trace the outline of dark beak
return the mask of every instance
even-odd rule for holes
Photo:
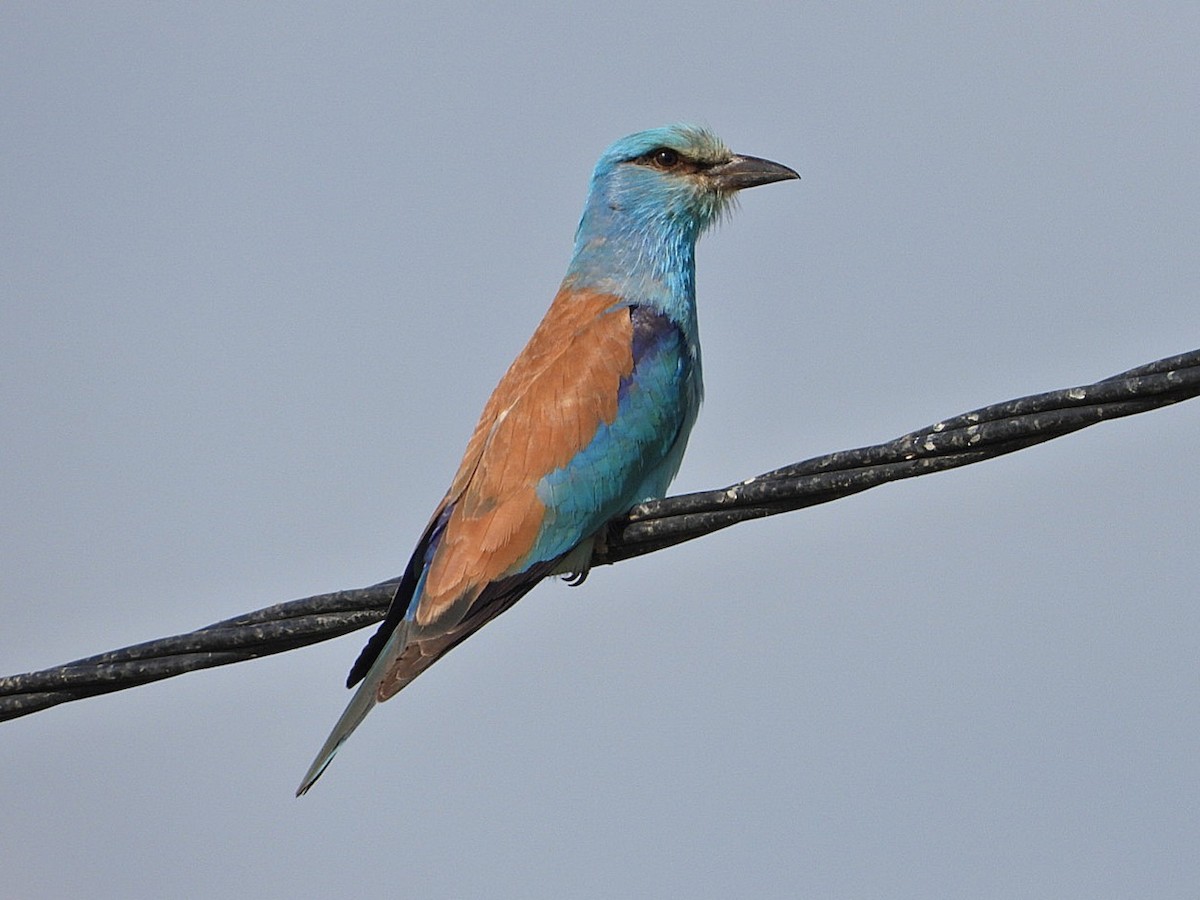
[[[710,168],[707,174],[722,192],[734,192],[747,188],[801,177],[789,167],[768,160],[750,156],[735,155],[727,162]]]

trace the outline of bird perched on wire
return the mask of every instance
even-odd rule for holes
[[[663,496],[678,468],[702,398],[701,359],[697,328],[694,251],[697,238],[723,214],[738,190],[799,177],[791,168],[764,159],[734,154],[708,128],[674,125],[632,134],[608,147],[595,167],[567,273],[546,315],[487,402],[452,483],[419,540],[386,617],[353,666],[346,686],[361,683],[302,781],[296,795],[305,794],[374,705],[396,694],[449,650],[510,607],[545,576],[571,573],[578,582],[586,575],[595,542],[607,521],[639,502]]]

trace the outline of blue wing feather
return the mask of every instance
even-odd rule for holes
[[[591,441],[564,466],[544,476],[538,484],[538,496],[546,507],[546,517],[527,561],[532,562],[559,557],[580,543],[581,538],[595,533],[606,521],[644,499],[662,495],[676,472],[701,399],[700,368],[689,347],[682,329],[667,316],[648,307],[633,306],[630,311],[633,323],[633,370],[620,384],[617,413],[611,423],[601,423]]]

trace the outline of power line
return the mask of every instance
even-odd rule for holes
[[[669,547],[742,522],[836,500],[879,485],[983,461],[1059,437],[1105,420],[1151,411],[1200,395],[1200,349],[1147,364],[1093,384],[1029,396],[993,405],[947,419],[881,444],[828,454],[768,472],[726,488],[650,501],[609,523],[591,565],[606,565]],[[19,717],[65,702],[124,689],[200,669],[239,662],[289,650],[337,637],[381,620],[391,600],[398,577],[371,587],[324,594],[264,608],[187,633],[139,644],[40,671],[0,678],[0,721]]]

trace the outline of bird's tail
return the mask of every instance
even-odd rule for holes
[[[406,645],[409,628],[406,619],[395,629],[356,691],[306,773],[296,792],[297,797],[306,793],[323,773],[341,746],[364,719],[377,702],[377,691],[379,684],[398,651]]]

